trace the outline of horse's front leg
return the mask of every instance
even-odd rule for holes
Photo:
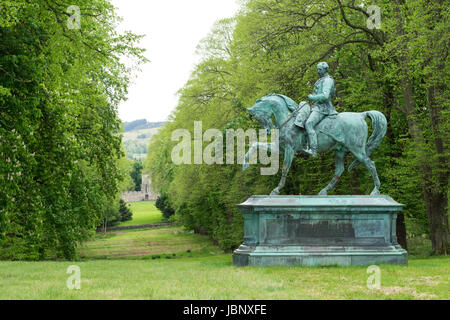
[[[245,171],[250,165],[249,158],[253,153],[257,147],[257,143],[254,143],[249,149],[249,150],[245,155],[243,161],[243,165],[242,170]]]
[[[271,193],[270,195],[279,195],[280,191],[285,185],[286,178],[293,160],[294,155],[294,151],[292,147],[286,147],[285,150],[284,160],[283,165],[282,172],[282,176],[278,185]]]

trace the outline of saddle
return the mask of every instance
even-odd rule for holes
[[[344,142],[344,132],[342,124],[340,120],[339,114],[335,115],[331,115],[327,116],[321,121],[317,124],[315,128],[316,132],[321,132],[328,135],[336,141],[342,143]],[[299,107],[297,110],[297,115],[294,121],[294,124],[299,127],[305,129],[305,124],[310,115],[312,111],[310,106],[307,101],[303,101],[299,103]]]

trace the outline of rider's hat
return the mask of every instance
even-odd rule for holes
[[[317,68],[321,67],[322,68],[326,68],[328,71],[329,67],[328,64],[325,62],[320,62],[319,64],[318,62]]]

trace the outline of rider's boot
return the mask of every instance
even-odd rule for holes
[[[317,136],[315,132],[308,134],[309,146],[309,147],[303,151],[309,154],[313,157],[315,158],[317,155]]]

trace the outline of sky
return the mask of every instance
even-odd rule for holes
[[[232,17],[237,11],[239,6],[236,0],[112,0],[113,5],[117,8],[117,14],[123,18],[123,22],[119,26],[119,31],[128,30],[138,34],[144,34],[145,38],[141,40],[140,46],[147,49],[145,55],[151,62],[141,66],[142,71],[138,73],[129,88],[127,101],[121,103],[119,107],[119,116],[122,121],[130,121],[140,119],[146,119],[150,122],[165,121],[178,103],[177,91],[183,87],[200,58],[195,52],[198,43],[209,34],[215,22],[221,19]]]

